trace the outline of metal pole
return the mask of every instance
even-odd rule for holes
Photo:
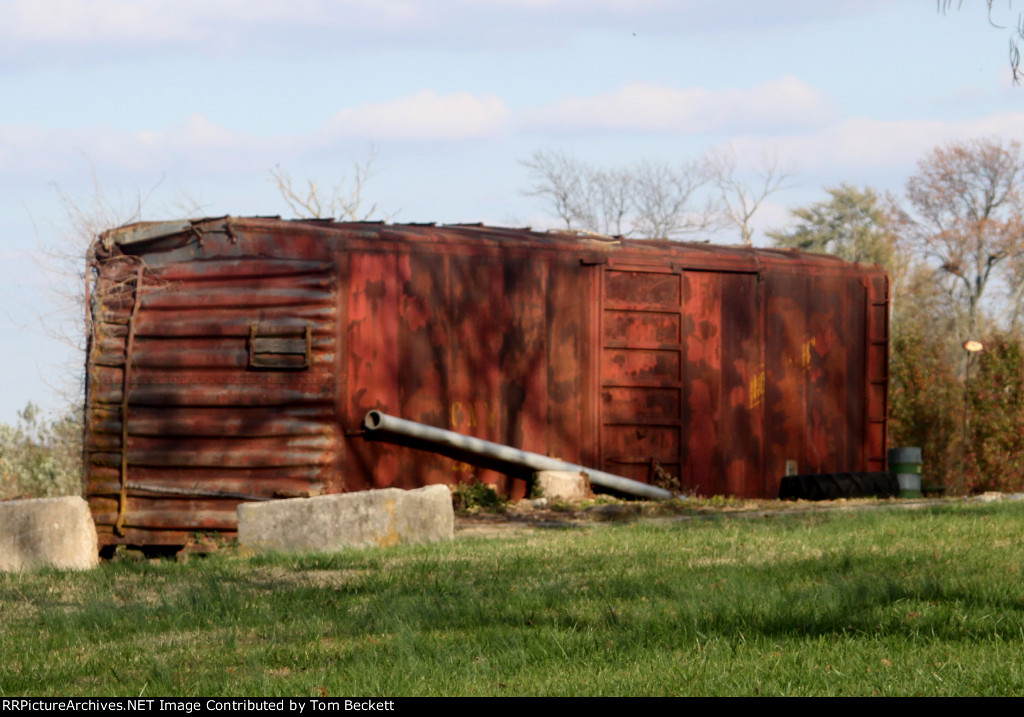
[[[958,492],[962,492],[965,488],[966,470],[966,459],[969,440],[969,408],[970,394],[969,387],[971,362],[974,354],[984,349],[983,344],[977,341],[968,339],[962,345],[966,352],[963,418],[963,438],[961,454],[961,470],[958,488]]]
[[[526,467],[535,471],[546,470],[584,472],[593,484],[619,491],[653,499],[670,499],[674,497],[670,491],[623,477],[529,452],[420,423],[394,417],[372,409],[364,416],[363,427],[369,432],[399,435],[507,463]]]

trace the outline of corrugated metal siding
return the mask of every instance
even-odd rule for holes
[[[89,374],[86,489],[99,530],[117,533],[123,542],[183,542],[182,531],[235,530],[237,499],[214,496],[224,492],[270,498],[340,491],[339,426],[336,413],[336,274],[330,247],[303,246],[298,258],[268,237],[246,236],[244,247],[223,231],[182,236],[162,246],[128,245],[125,250],[140,252],[103,263],[93,303],[93,335]],[[312,351],[308,370],[250,369],[250,342],[275,347],[274,340],[302,340],[309,325]],[[173,490],[201,492],[204,496],[174,497]]]
[[[105,543],[181,543],[195,530],[233,531],[238,500],[482,479],[515,497],[524,494],[526,481],[412,449],[364,440],[358,428],[370,408],[648,482],[659,467],[679,476],[682,486],[709,495],[774,496],[784,472],[877,470],[884,466],[887,351],[887,279],[876,269],[794,252],[660,242],[634,242],[473,226],[346,224],[234,218],[130,227],[109,234],[97,243],[89,361],[86,490]]]

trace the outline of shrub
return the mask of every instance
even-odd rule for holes
[[[31,402],[18,415],[18,421],[13,425],[0,422],[0,499],[23,497],[47,497],[63,495],[76,495],[81,493],[82,422],[76,414],[48,421],[43,418],[38,407]]]
[[[923,483],[944,485],[950,489],[958,489],[961,467],[963,387],[942,337],[922,332],[906,331],[894,336],[891,347],[889,410],[890,419],[889,446],[916,446],[921,448],[924,456]]]
[[[453,502],[455,510],[463,513],[488,512],[503,512],[507,506],[507,499],[496,492],[493,487],[485,483],[459,484],[453,490]]]
[[[965,479],[967,489],[975,491],[1019,491],[1024,489],[1024,348],[1019,338],[997,333],[982,342],[986,348],[973,361],[968,391],[969,401],[968,444],[967,467]]]

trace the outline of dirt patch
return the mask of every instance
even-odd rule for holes
[[[863,498],[812,502],[808,501],[749,500],[726,498],[696,499],[687,500],[657,501],[614,501],[603,499],[599,502],[587,502],[546,505],[526,500],[509,505],[501,512],[456,513],[456,538],[494,537],[545,529],[586,529],[602,524],[639,521],[681,521],[722,517],[758,517],[799,513],[846,511],[888,508],[914,509],[929,505],[949,504],[963,499],[947,498],[914,500]]]

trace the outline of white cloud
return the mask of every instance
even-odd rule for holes
[[[460,140],[503,140],[523,129],[552,128],[553,117],[566,117],[549,110],[541,126],[537,110],[516,116],[499,96],[464,92],[445,94],[425,90],[387,102],[342,109],[314,132],[257,136],[217,123],[202,114],[192,114],[177,124],[162,128],[128,131],[105,127],[62,129],[0,125],[0,187],[8,192],[53,181],[62,182],[80,170],[83,156],[103,174],[128,172],[147,177],[186,172],[191,176],[226,177],[234,173],[265,174],[268,167],[304,156],[347,156],[369,138],[386,146],[394,142],[454,142]],[[737,103],[760,105],[749,108],[751,130],[732,134],[731,145],[739,158],[759,157],[768,152],[796,165],[805,181],[851,181],[883,175],[901,183],[913,170],[917,161],[935,147],[946,142],[991,136],[1024,141],[1024,112],[1010,112],[957,121],[848,118],[800,131],[794,128],[784,132],[760,131],[759,122],[767,123],[774,110],[754,100],[766,96],[804,97],[805,113],[821,106],[800,82],[785,80],[745,92],[729,91],[709,98],[707,91],[695,91],[697,111],[680,106],[680,91],[648,86],[619,91],[618,96],[631,96],[645,112],[603,113],[584,126],[585,114],[570,115],[579,125],[562,124],[562,128],[599,132],[633,132],[640,136],[658,132],[700,132],[700,127],[721,128],[711,119]]]
[[[55,181],[67,173],[69,162],[82,155],[105,171],[163,172],[186,166],[216,176],[238,171],[263,171],[290,156],[315,151],[322,156],[325,151],[348,151],[352,142],[427,141],[469,140],[501,136],[509,129],[511,112],[502,99],[495,95],[476,95],[466,92],[441,95],[429,89],[385,103],[361,105],[338,112],[313,133],[303,133],[257,136],[219,124],[196,112],[177,124],[155,129],[122,130],[103,126],[63,129],[0,125],[0,187],[19,188],[24,182]]]
[[[69,41],[94,44],[113,42],[140,43],[193,41],[197,38],[229,38],[241,28],[261,27],[272,34],[283,25],[349,33],[373,28],[379,31],[408,29],[432,35],[473,37],[482,33],[502,32],[502,27],[511,24],[524,29],[539,22],[550,26],[533,29],[552,30],[551,25],[571,18],[575,27],[616,27],[623,16],[648,22],[653,27],[670,21],[675,25],[683,25],[677,3],[669,0],[4,0],[0,5],[0,38],[22,42],[52,43]],[[685,12],[693,21],[694,8]],[[490,18],[494,24],[480,22]]]
[[[71,43],[96,46],[110,43],[148,47],[161,44],[195,44],[208,41],[231,42],[235,37],[257,31],[265,37],[281,34],[282,27],[343,33],[350,41],[353,35],[372,30],[378,34],[374,41],[381,42],[380,32],[418,30],[450,36],[451,25],[465,12],[484,14],[499,11],[549,14],[566,3],[518,1],[511,3],[483,3],[465,0],[5,0],[0,5],[0,38],[19,45]],[[305,37],[279,37],[284,42],[303,42]],[[575,2],[569,4],[574,12],[583,13],[583,4]],[[601,2],[614,8],[621,3],[615,0]]]
[[[355,32],[407,25],[415,21],[418,7],[405,0],[178,0],[6,0],[0,4],[0,42],[10,54],[18,48],[49,48],[59,53],[66,52],[67,45],[94,48],[100,53],[128,49],[152,50],[164,46],[200,46],[215,52],[218,45],[233,45],[245,38],[256,48],[269,43],[308,43],[308,37],[289,33],[286,29],[303,28],[311,32]]]
[[[174,151],[202,151],[211,150],[244,152],[250,150],[255,138],[241,133],[235,132],[213,122],[203,115],[191,114],[183,124],[174,126],[165,132],[138,132],[137,136],[140,142],[147,145],[165,148]]]
[[[763,131],[786,127],[820,124],[831,114],[814,88],[794,77],[789,76],[749,89],[708,90],[700,88],[682,89],[650,84],[630,84],[611,92],[589,97],[575,98],[522,113],[522,123],[526,128],[541,131],[600,131],[611,130],[672,133],[688,133],[719,131]]]
[[[239,50],[260,54],[286,49],[289,53],[326,52],[422,46],[441,48],[521,48],[526,37],[532,48],[561,46],[568,34],[585,31],[638,33],[643,36],[702,34],[748,27],[789,26],[805,24],[817,18],[861,13],[873,5],[866,0],[834,0],[809,6],[806,0],[778,0],[772,4],[735,0],[720,0],[712,4],[702,0],[0,0],[0,58],[17,65],[69,62],[77,66],[131,54],[135,59],[184,48],[208,56]]]
[[[185,37],[195,18],[194,9],[189,7],[199,5],[188,0],[176,4],[160,0],[143,0],[136,2],[125,0],[50,0],[46,2],[35,2],[31,0],[14,0],[0,5],[0,35],[14,42],[26,44],[34,42],[46,43],[88,41],[95,44],[126,38],[157,40]],[[176,5],[181,5],[181,12],[173,12]]]
[[[738,154],[751,154],[761,152],[767,147],[798,163],[801,168],[813,169],[832,166],[856,170],[860,169],[897,168],[906,173],[912,172],[916,162],[934,147],[953,141],[992,136],[1024,142],[1024,112],[1010,112],[957,121],[927,120],[881,120],[865,118],[850,118],[807,134],[778,137],[743,137],[732,142]]]
[[[260,138],[217,125],[201,115],[191,115],[183,123],[158,130],[125,131],[106,127],[89,127],[78,129],[49,129],[0,125],[0,186],[11,188],[42,182],[61,181],[82,158],[104,170],[161,172],[186,165],[191,165],[213,174],[243,170],[266,170],[288,138]]]
[[[424,90],[415,94],[388,102],[369,104],[343,110],[334,115],[324,126],[322,133],[327,140],[334,138],[362,138],[371,137],[376,140],[451,140],[492,137],[506,133],[509,124],[511,113],[504,101],[495,94],[479,95],[463,92],[440,95],[431,90]]]

